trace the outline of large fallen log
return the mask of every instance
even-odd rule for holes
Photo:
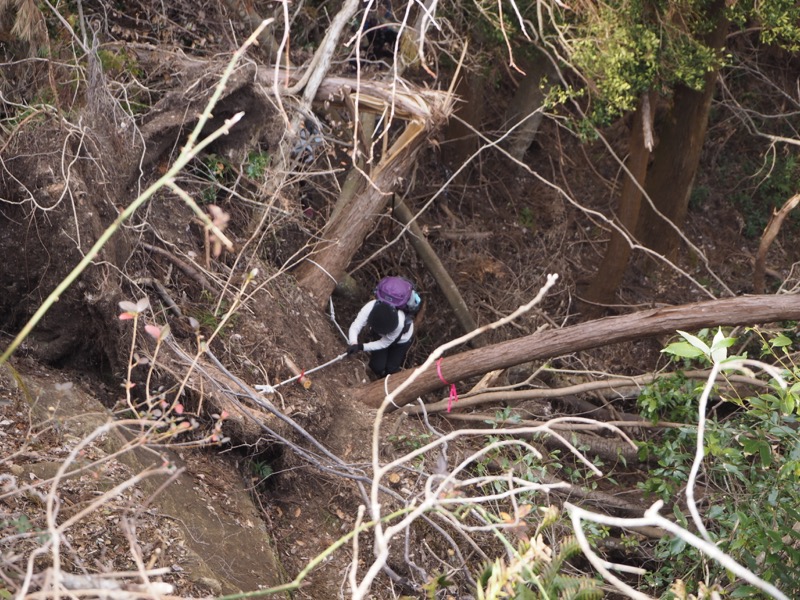
[[[800,318],[800,294],[786,294],[737,297],[662,308],[599,319],[560,329],[541,332],[443,358],[440,364],[442,377],[450,383],[498,369],[506,368],[529,361],[547,359],[582,350],[673,332],[678,329],[689,330],[715,326],[751,325]],[[421,395],[444,387],[437,371],[437,366],[433,363],[393,400],[397,407],[409,403]],[[385,382],[382,378],[352,392],[358,400],[369,406],[378,407],[385,397]],[[390,376],[388,386],[390,393],[412,376],[411,369]]]

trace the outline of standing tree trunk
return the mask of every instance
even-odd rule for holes
[[[505,141],[504,146],[511,156],[522,162],[526,152],[532,143],[541,123],[543,116],[543,106],[545,98],[545,85],[548,78],[553,76],[555,71],[548,58],[543,52],[537,52],[533,60],[521,59],[522,67],[527,74],[521,81],[516,92],[510,101],[505,116],[505,124],[508,129],[514,128]]]
[[[578,351],[674,332],[679,329],[692,331],[703,327],[748,325],[800,318],[800,294],[782,294],[729,298],[661,308],[599,319],[560,329],[548,330],[443,358],[439,366],[432,364],[413,382],[393,400],[399,406],[409,403],[421,395],[443,387],[442,378],[449,383],[535,360],[547,359]],[[414,373],[410,369],[390,376],[388,381],[380,379],[353,391],[353,396],[365,404],[376,408],[383,402],[387,387],[390,392],[396,389]]]
[[[630,236],[635,231],[638,219],[650,152],[645,131],[652,128],[652,118],[651,101],[655,94],[643,95],[634,116],[629,142],[628,157],[626,163],[627,171],[622,188],[617,215],[617,224]],[[610,239],[602,263],[584,294],[585,298],[590,302],[598,304],[606,304],[612,301],[625,273],[632,250],[630,242],[616,229],[612,229]]]
[[[659,138],[652,165],[647,175],[646,191],[656,208],[663,216],[656,213],[648,202],[643,203],[635,235],[645,246],[669,258],[673,258],[680,238],[677,231],[663,220],[668,218],[680,231],[686,218],[690,195],[705,138],[710,107],[718,74],[716,70],[706,74],[704,90],[697,91],[681,85],[675,89],[672,108],[662,126],[658,128]],[[728,26],[728,22],[724,14],[725,4],[724,0],[717,0],[708,15],[716,21],[715,29],[705,38],[708,47],[719,50],[723,48]]]
[[[451,172],[459,169],[464,163],[479,147],[479,138],[475,131],[480,129],[480,125],[484,115],[486,78],[482,73],[466,70],[458,81],[455,92],[461,100],[453,111],[456,118],[450,120],[443,132],[444,140],[443,144],[442,161]],[[468,169],[464,169],[454,180],[453,185],[465,185],[467,177]]]

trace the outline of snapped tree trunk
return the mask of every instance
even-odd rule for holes
[[[626,163],[627,171],[622,188],[617,215],[617,224],[630,236],[635,231],[638,220],[650,153],[644,132],[652,127],[652,102],[654,95],[643,95],[635,113],[629,140],[628,157]],[[607,304],[613,301],[614,295],[622,280],[628,264],[632,250],[630,242],[616,229],[612,229],[603,260],[597,272],[583,295],[589,302],[597,304]]]
[[[690,195],[706,134],[709,113],[718,73],[714,70],[706,75],[704,89],[699,92],[679,84],[674,91],[673,104],[662,126],[658,128],[659,141],[654,153],[653,162],[648,172],[646,191],[660,215],[655,212],[648,202],[643,202],[635,235],[643,245],[669,258],[673,258],[680,238],[677,231],[667,223],[665,218],[681,230],[687,214]],[[717,0],[709,13],[717,25],[704,42],[708,47],[719,50],[723,48],[728,22],[724,14],[725,1]]]
[[[497,369],[502,369],[534,360],[543,360],[582,350],[673,332],[678,329],[694,330],[706,327],[748,325],[800,318],[800,294],[784,294],[730,298],[657,309],[599,319],[560,329],[545,331],[443,358],[439,366],[444,380],[452,383]],[[443,387],[436,364],[432,364],[393,400],[399,407],[414,400],[419,396]],[[385,380],[381,379],[353,391],[356,399],[369,406],[378,407],[385,397]],[[389,376],[388,391],[395,390],[412,375],[413,369]]]
[[[315,298],[316,304],[322,308],[353,257],[374,225],[375,219],[383,212],[399,181],[410,172],[417,154],[427,143],[431,132],[439,128],[449,116],[450,100],[445,94],[431,91],[403,92],[375,82],[362,82],[358,90],[358,102],[361,109],[380,113],[393,105],[395,118],[407,120],[405,130],[382,157],[359,192],[342,207],[338,207],[324,227],[320,237],[305,261],[299,266],[295,273],[299,286]],[[345,84],[336,85],[337,78],[328,78],[321,87],[320,94],[324,98],[340,96]],[[353,95],[351,100],[356,101],[355,92],[347,92]]]
[[[756,257],[753,279],[753,292],[757,294],[764,293],[765,285],[766,261],[768,251],[772,243],[780,230],[782,224],[791,211],[800,204],[800,194],[796,194],[785,202],[781,209],[777,211],[773,210],[773,213],[765,229],[760,242]]]

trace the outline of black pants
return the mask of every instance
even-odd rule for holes
[[[400,371],[407,352],[411,345],[412,339],[404,343],[395,343],[384,349],[371,352],[369,364],[370,369],[379,377],[383,377]]]

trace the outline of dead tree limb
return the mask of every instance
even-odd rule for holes
[[[409,241],[433,277],[452,308],[456,318],[466,334],[477,329],[477,325],[451,276],[442,263],[435,251],[428,242],[422,230],[416,222],[413,213],[403,201],[398,199],[393,212],[403,224],[407,226],[409,234]],[[474,338],[471,342],[472,347],[478,347],[483,345],[481,338]]]
[[[785,202],[783,206],[778,211],[774,211],[765,229],[761,239],[757,253],[753,278],[753,291],[757,294],[763,294],[765,286],[766,259],[769,248],[777,235],[781,227],[783,222],[788,215],[800,202],[800,194],[797,194]]]
[[[748,325],[800,318],[800,294],[737,297],[655,309],[631,314],[603,318],[556,330],[548,330],[443,358],[440,364],[442,376],[451,383],[491,371],[535,360],[547,359],[582,350],[673,332],[678,329],[690,330],[719,325]],[[394,399],[395,405],[402,406],[423,394],[445,387],[434,364],[422,371],[416,379]],[[355,398],[367,405],[377,408],[385,397],[384,389],[385,381],[381,379],[353,391]],[[407,370],[389,377],[388,390],[392,391],[412,376],[413,370]]]
[[[512,403],[527,400],[560,398],[600,390],[612,390],[617,392],[641,390],[642,386],[649,385],[658,379],[679,375],[675,371],[631,377],[589,381],[559,388],[538,388],[514,390],[489,390],[461,395],[457,408],[464,408],[500,402]],[[415,405],[404,408],[404,412],[408,414],[438,413],[444,412],[450,403],[448,397],[423,406]],[[726,381],[752,386],[766,386],[765,382],[750,377],[738,375],[726,375]],[[691,379],[707,380],[710,370],[693,370],[680,373],[684,378]]]

